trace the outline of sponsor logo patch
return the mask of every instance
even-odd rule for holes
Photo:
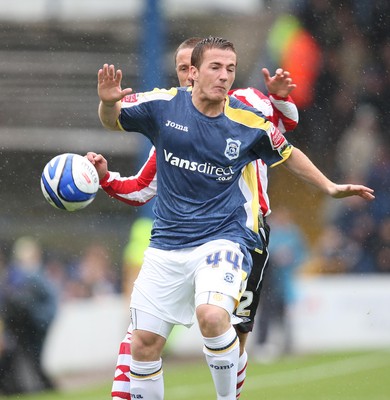
[[[137,102],[138,98],[138,94],[134,93],[132,94],[126,95],[122,100],[123,103],[133,103]]]

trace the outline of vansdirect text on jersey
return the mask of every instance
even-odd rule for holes
[[[181,158],[174,155],[175,154],[164,149],[164,157],[166,162],[173,166],[191,171],[195,171],[207,175],[216,175],[216,181],[227,181],[232,179],[234,172],[232,166],[220,167],[206,162],[202,163]]]

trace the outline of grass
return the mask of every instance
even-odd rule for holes
[[[381,351],[313,355],[285,358],[277,362],[267,365],[250,362],[245,385],[241,400],[340,400],[390,400],[390,349]],[[213,386],[209,372],[204,361],[198,361],[190,363],[177,363],[170,361],[164,365],[165,387],[165,398],[171,400],[215,400],[215,396]],[[86,389],[55,393],[42,393],[34,395],[12,396],[5,399],[34,400],[109,400],[111,384],[108,377],[107,382]],[[0,396],[2,400],[6,398]]]

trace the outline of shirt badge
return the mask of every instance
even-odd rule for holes
[[[224,155],[230,160],[232,160],[238,158],[239,154],[240,147],[241,143],[239,140],[235,140],[228,138],[230,139],[226,139],[227,144],[226,147]]]

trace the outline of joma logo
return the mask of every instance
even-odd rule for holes
[[[209,364],[210,367],[216,370],[228,370],[234,367],[234,363],[230,363],[232,364],[224,365],[219,365]]]
[[[186,132],[188,132],[188,127],[174,122],[169,120],[168,119],[165,125],[165,126],[174,128],[175,129],[180,130]]]

